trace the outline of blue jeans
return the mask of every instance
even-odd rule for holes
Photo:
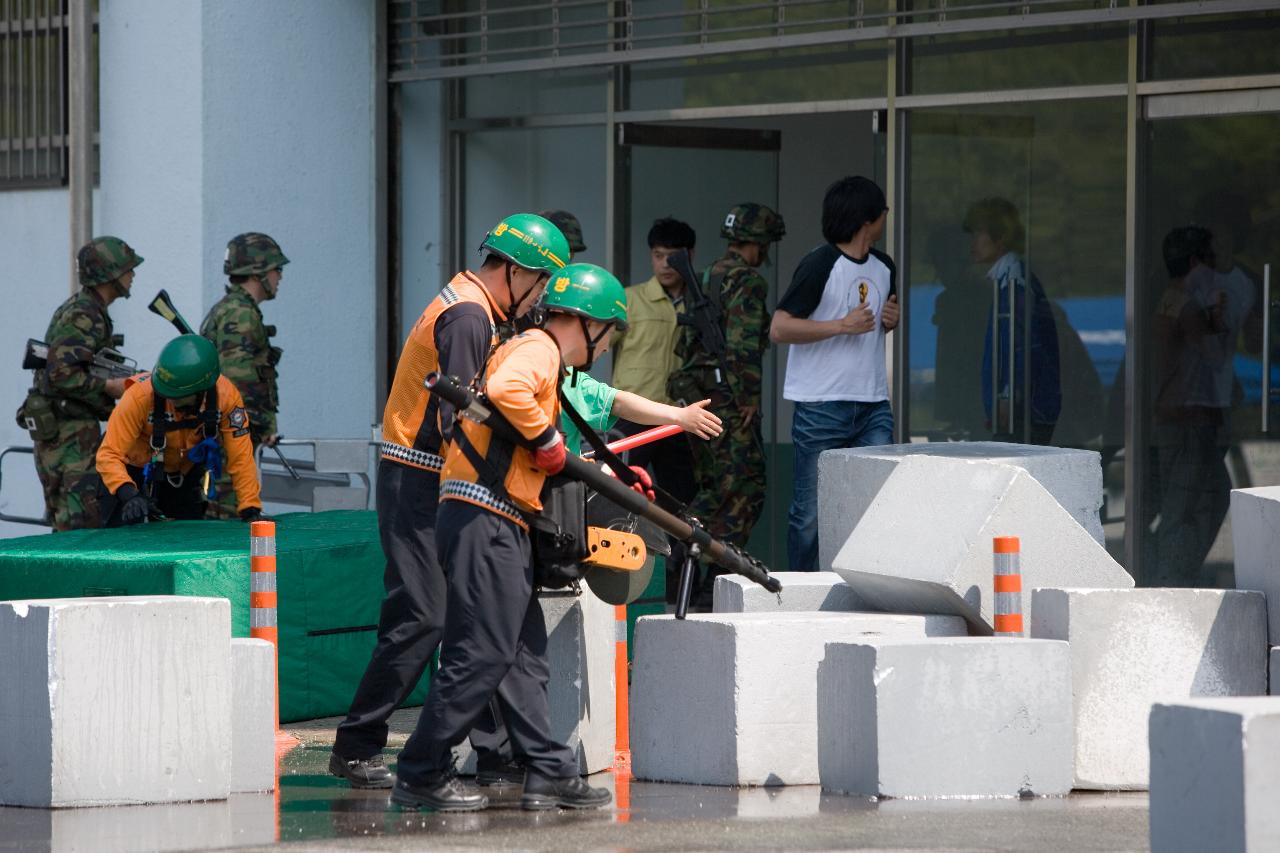
[[[793,500],[789,509],[787,548],[790,571],[819,571],[817,503],[818,458],[824,450],[891,444],[894,423],[891,405],[888,400],[876,402],[836,401],[796,403],[792,426],[795,464]]]

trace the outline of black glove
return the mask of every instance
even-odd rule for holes
[[[239,516],[242,521],[247,523],[262,520],[266,520],[260,508],[256,507],[249,507],[239,512]]]
[[[151,513],[152,507],[150,500],[141,494],[133,484],[127,483],[118,490],[116,494],[117,499],[123,502],[123,507],[121,513],[121,520],[124,525],[131,525],[140,523],[146,520]]]

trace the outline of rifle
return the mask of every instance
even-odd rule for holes
[[[699,278],[692,267],[687,249],[680,249],[667,256],[666,264],[680,275],[686,286],[686,311],[677,315],[677,324],[693,328],[702,345],[716,360],[718,366],[714,368],[716,385],[723,389],[731,404],[735,404],[726,380],[730,372],[726,359],[727,344],[723,326],[723,315],[719,298],[713,303],[702,288]],[[753,442],[763,458],[767,457],[761,440],[751,428]]]
[[[174,306],[171,299],[166,290],[161,289],[148,306],[149,310],[173,324],[180,334],[194,334],[193,330]]]
[[[647,519],[674,537],[691,545],[693,550],[706,554],[711,560],[775,593],[783,587],[763,563],[733,545],[715,539],[693,519],[680,517],[657,506],[595,465],[573,454],[568,454],[563,472],[565,476],[579,481],[629,512]],[[425,385],[429,392],[440,397],[453,406],[458,413],[492,430],[496,435],[531,450],[535,449],[533,443],[518,432],[503,415],[478,396],[449,377],[433,372],[426,377]]]
[[[115,348],[104,348],[95,352],[89,371],[91,375],[104,379],[128,378],[136,374],[138,369],[136,361],[125,356]],[[35,339],[28,339],[21,368],[33,370],[44,370],[47,366],[49,344]]]

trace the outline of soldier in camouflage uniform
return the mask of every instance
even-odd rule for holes
[[[109,418],[114,402],[124,392],[124,379],[104,379],[90,373],[95,352],[122,344],[114,335],[108,307],[115,299],[129,297],[135,269],[144,259],[117,237],[105,236],[92,240],[77,252],[77,272],[81,289],[56,309],[44,338],[49,347],[46,367],[33,372],[33,386],[18,413],[18,423],[32,433],[36,468],[43,487],[47,520],[56,531],[101,527],[97,499],[99,481],[94,458],[102,438],[100,422]]]
[[[559,229],[569,243],[570,255],[570,260],[576,255],[587,250],[583,240],[581,223],[572,213],[562,210],[546,210],[537,214],[551,222]]]
[[[703,343],[692,326],[682,326],[676,352],[682,364],[668,379],[668,395],[674,400],[687,402],[711,397],[711,409],[723,419],[725,429],[716,439],[692,442],[697,493],[689,508],[713,536],[745,547],[762,510],[766,486],[766,468],[761,431],[762,360],[769,340],[768,284],[756,269],[768,259],[768,247],[786,233],[782,217],[764,204],[746,203],[734,207],[725,218],[720,235],[729,241],[726,254],[703,272],[702,287],[711,304],[719,304],[726,344],[723,362]],[[708,575],[698,594],[701,600],[709,594],[716,570],[708,566]]]
[[[202,324],[200,334],[214,344],[220,359],[222,373],[234,384],[242,396],[250,421],[250,433],[255,453],[260,445],[273,446],[278,440],[276,418],[278,410],[277,366],[283,351],[270,343],[276,327],[265,325],[259,303],[276,297],[283,274],[282,267],[289,262],[277,243],[265,233],[248,232],[235,237],[228,244],[224,258],[224,272],[230,279],[225,296],[212,307]],[[217,480],[217,499],[208,503],[208,516],[216,518],[237,518],[237,502],[229,476]],[[223,472],[230,470],[224,463]]]

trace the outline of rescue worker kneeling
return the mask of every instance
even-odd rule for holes
[[[491,405],[539,449],[534,452],[501,439],[485,427],[464,419],[455,427],[443,466],[436,531],[448,591],[440,663],[414,732],[399,757],[392,801],[403,806],[462,811],[486,808],[488,797],[463,785],[454,775],[452,748],[462,740],[493,695],[505,721],[516,760],[527,768],[521,802],[523,809],[592,808],[609,804],[609,791],[589,787],[579,773],[577,754],[550,734],[546,624],[535,592],[534,565],[526,517],[541,511],[540,496],[546,477],[562,471],[567,449],[556,427],[560,409],[557,390],[567,366],[584,367],[606,349],[611,331],[626,324],[625,293],[616,278],[593,264],[573,264],[552,275],[541,304],[547,315],[542,327],[524,331],[494,350],[482,375],[481,388]]]
[[[135,524],[154,518],[189,520],[204,518],[207,501],[212,498],[210,484],[218,479],[225,447],[227,464],[239,503],[239,515],[245,522],[262,517],[262,509],[250,434],[250,425],[241,396],[233,384],[219,373],[219,358],[211,342],[193,333],[172,339],[162,350],[152,373],[135,378],[110,415],[104,439],[96,455],[96,466],[108,495],[102,498],[102,514],[107,527]]]

